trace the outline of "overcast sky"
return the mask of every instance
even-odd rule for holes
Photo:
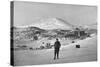
[[[97,22],[97,7],[95,6],[91,6],[75,5],[61,4],[57,4],[43,3],[29,2],[25,2],[15,1],[14,4],[14,26],[22,26],[34,24],[36,23],[32,21],[36,20],[38,18],[53,17],[53,18],[56,17],[63,19],[72,24],[77,25],[86,25],[93,24]]]

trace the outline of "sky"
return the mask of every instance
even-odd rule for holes
[[[52,18],[56,18],[54,17],[60,18],[66,21],[71,24],[76,25],[88,25],[97,23],[97,6],[93,6],[79,5],[64,4],[60,4],[46,3],[31,2],[15,1],[14,4],[14,26],[24,26],[38,23],[33,21],[37,20],[39,18],[48,18],[46,17]]]

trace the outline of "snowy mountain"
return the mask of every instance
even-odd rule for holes
[[[97,29],[97,23],[93,23],[95,24],[86,25],[80,26],[80,28],[85,29]]]
[[[72,30],[73,28],[72,29],[73,25],[70,24],[66,21],[62,19],[58,18],[40,18],[42,19],[38,19],[32,22],[34,23],[29,26],[32,26],[37,27],[43,29],[50,30],[55,29],[59,29],[70,30],[68,29]]]
[[[41,38],[46,38],[44,37],[51,38],[55,38],[56,36],[59,37],[57,36],[62,37],[64,37],[68,32],[73,31],[77,28],[73,25],[60,18],[43,18],[39,19],[33,22],[35,23],[30,25],[25,26],[13,27],[14,31],[14,39],[22,40],[20,39],[24,40],[22,39],[32,39],[36,38],[36,36],[40,37]],[[91,27],[91,25],[87,26],[83,26],[77,27],[81,30],[84,30],[88,32],[89,33],[93,33],[98,31],[95,29],[93,29],[89,28],[95,26],[94,23]]]

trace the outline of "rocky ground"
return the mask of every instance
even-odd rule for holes
[[[98,60],[97,59],[97,37],[98,36],[94,35],[91,37],[87,38],[83,40],[80,40],[75,43],[72,43],[68,45],[64,46],[61,47],[60,52],[60,58],[57,60],[53,60],[54,54],[54,53],[53,49],[49,49],[37,50],[24,50],[14,51],[14,60],[15,66],[31,65],[46,64],[62,63],[66,63],[77,62],[94,61]],[[76,45],[79,44],[80,46],[80,48],[76,48],[75,45]],[[66,41],[63,42],[66,43]],[[29,43],[32,44],[34,43]]]

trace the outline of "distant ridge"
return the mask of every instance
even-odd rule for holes
[[[72,30],[74,26],[66,21],[60,18],[42,18],[40,19],[39,19],[35,21],[33,21],[33,24],[25,26],[18,26],[18,28],[22,28],[33,27],[38,27],[38,28],[50,30],[55,29],[59,29]]]

